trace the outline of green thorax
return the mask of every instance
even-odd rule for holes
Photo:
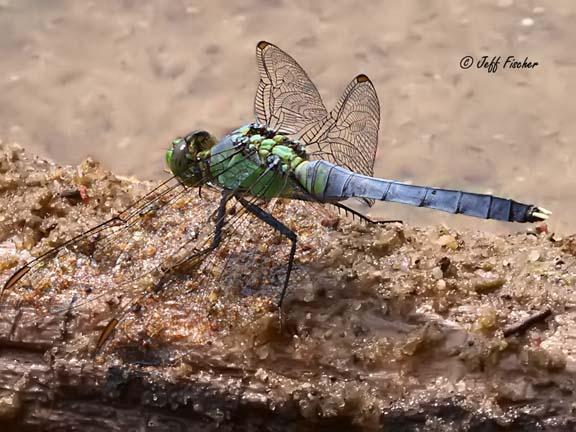
[[[251,124],[238,129],[225,137],[210,150],[209,167],[212,178],[219,186],[245,194],[268,199],[276,197],[294,197],[301,194],[302,189],[294,174],[296,168],[306,163],[307,158],[303,145],[283,134],[278,133],[261,125]]]

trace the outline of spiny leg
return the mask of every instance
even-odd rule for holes
[[[0,291],[0,306],[5,294],[10,290],[27,274],[34,268],[56,257],[60,252],[80,243],[89,238],[116,226],[122,226],[120,230],[105,235],[102,243],[105,247],[107,241],[109,245],[122,233],[142,223],[142,218],[153,210],[161,210],[179,197],[185,194],[188,188],[179,181],[177,177],[173,176],[160,184],[113,217],[43,253],[15,271],[5,282]],[[238,150],[229,155],[215,165],[224,164],[242,150]],[[225,169],[224,172],[232,168],[235,164]],[[174,181],[178,181],[173,186],[169,183]],[[167,202],[161,202],[165,197]]]
[[[227,220],[223,237],[219,247],[222,247],[226,244],[230,243],[235,235],[239,233],[241,236],[244,231],[245,232],[250,219],[244,216],[251,214],[244,208],[237,209],[236,207],[241,206],[237,201],[232,207],[227,209]],[[202,263],[201,271],[212,274],[216,266],[217,257],[215,253],[206,258]],[[225,274],[230,262],[229,256],[224,261],[220,270],[220,278]],[[231,210],[234,213],[230,213]]]
[[[339,202],[326,202],[322,201],[318,198],[311,194],[305,189],[302,186],[296,185],[298,189],[299,193],[304,201],[318,205],[324,207],[327,203],[339,209],[344,211],[346,215],[349,213],[366,223],[377,225],[381,225],[391,223],[399,223],[403,224],[403,221],[399,220],[374,220],[351,208]]]
[[[224,242],[229,241],[231,236],[238,232],[242,232],[245,226],[248,222],[249,219],[242,217],[248,213],[249,213],[245,206],[240,203],[238,198],[231,209],[234,210],[234,215],[228,220],[227,224],[226,239],[223,240]],[[266,194],[273,183],[269,180],[266,185],[257,193],[252,191],[253,187],[258,184],[262,185],[261,181],[270,171],[271,167],[268,167],[252,184],[248,189],[251,197],[249,202],[255,205],[255,203],[259,198],[259,196]],[[214,265],[214,255],[203,262],[204,269],[208,269]],[[225,270],[229,263],[228,258],[224,263],[224,267],[222,270],[221,275],[225,273]],[[230,196],[235,196],[238,191],[238,187],[237,189],[229,191]],[[244,207],[240,210],[236,211],[236,206],[238,203]]]
[[[243,207],[243,211],[247,211],[246,204],[256,205],[254,203],[262,196],[266,195],[273,183],[270,179],[266,183],[262,183],[266,176],[274,169],[278,162],[276,161],[269,165],[252,183],[247,189],[250,197],[250,201],[244,199]],[[227,231],[229,239],[231,233],[232,234],[241,230],[241,226],[247,222],[246,218],[240,222],[242,218],[242,211],[235,212],[235,216],[231,218],[236,222],[232,224],[232,228]],[[228,191],[229,196],[235,196],[237,203],[241,201],[238,199],[241,186],[238,186],[236,189]],[[260,187],[258,191],[253,190],[258,184]],[[228,266],[228,260],[226,260],[224,266]],[[288,180],[287,176],[285,179],[285,186]],[[235,209],[236,205],[234,205],[233,210]],[[213,264],[213,262],[209,264],[209,266]]]
[[[213,251],[218,248],[225,239],[223,239],[224,227],[226,224],[226,212],[227,204],[237,190],[228,190],[224,189],[222,193],[221,201],[216,211],[216,226],[211,236],[210,245],[202,249],[195,249],[193,253],[176,263],[167,268],[160,266],[159,269],[162,273],[161,279],[172,274],[178,267],[192,261],[207,257]],[[107,325],[101,334],[97,343],[96,353],[101,348],[122,318],[129,312],[130,306],[136,303],[143,298],[145,298],[161,290],[162,280],[156,285],[160,285],[155,290],[148,293],[139,299],[134,299],[122,308],[119,319],[117,314]],[[240,211],[230,220],[237,221],[243,217]],[[204,258],[200,264],[205,265],[206,261]],[[265,173],[259,177],[257,181],[265,175]],[[236,224],[234,230],[239,226]],[[265,190],[268,190],[269,184]],[[185,247],[181,245],[180,249]]]
[[[243,216],[253,215],[237,198],[231,210],[234,210],[231,217],[227,217],[225,236],[220,246],[225,243],[230,241],[231,237],[246,230],[250,220],[249,218]],[[244,201],[255,205],[262,195],[266,195],[273,183],[270,179],[265,183],[261,182],[273,167],[268,167],[252,184],[248,189],[248,196],[251,198],[244,198]],[[202,262],[202,266],[203,270],[207,270],[211,268],[215,265],[215,255],[212,255]],[[220,278],[224,275],[231,262],[228,256],[220,270]],[[238,189],[229,191],[229,193],[235,196],[237,195]],[[255,185],[262,186],[257,192],[253,190]],[[242,208],[236,210],[237,205]],[[285,185],[289,179],[286,177]]]
[[[107,234],[101,239],[99,244],[103,248],[114,243],[114,237],[116,237],[121,233],[141,224],[142,218],[148,210],[133,211],[132,214],[122,221],[124,224],[120,231],[114,232]],[[52,310],[56,314],[65,313],[69,314],[72,310],[93,302],[109,294],[105,291],[90,298],[78,300],[78,298],[74,299],[74,305],[72,308],[69,306]],[[180,189],[181,184],[179,183],[174,186],[171,186],[161,194],[167,196],[167,201],[155,210],[161,212],[171,202],[186,192],[186,189]],[[139,278],[133,278],[116,286],[117,290],[134,282]],[[153,273],[154,269],[139,275],[142,277]],[[142,209],[146,206],[151,206],[150,201],[139,208]],[[158,199],[159,195],[153,198],[154,202]],[[125,253],[123,249],[121,253]],[[122,213],[126,212],[127,208]]]
[[[296,250],[297,242],[297,235],[285,225],[270,214],[256,205],[249,202],[240,196],[236,196],[236,199],[250,212],[286,237],[292,242],[291,247],[286,275],[283,288],[277,305],[280,311],[285,294],[288,286]]]
[[[188,195],[191,188],[184,185],[175,177],[171,177],[115,216],[107,221],[78,235],[29,262],[14,273],[0,290],[0,299],[27,274],[40,277],[42,268],[50,270],[60,262],[54,259],[60,256],[74,256],[74,254],[82,253],[91,259],[101,248],[106,249],[102,256],[112,256],[114,261],[118,261],[118,257],[114,258],[115,251],[112,246],[120,246],[120,257],[134,241],[129,237],[125,247],[117,240],[124,235],[132,233],[134,229],[144,222],[148,214],[152,212],[160,214],[164,208],[175,210],[174,203],[177,198]],[[66,282],[76,282],[80,287],[75,287],[70,305],[53,307],[52,299],[60,301],[60,297],[53,295],[54,289],[44,291],[41,295],[50,296],[50,304],[46,303],[47,318],[53,315],[65,315],[67,320],[71,312],[105,297],[115,290],[121,292],[146,277],[157,275],[162,279],[168,266],[163,267],[161,263],[148,271],[145,266],[139,267],[132,271],[133,266],[122,268],[121,281],[114,280],[114,284],[105,284],[103,292],[93,293],[91,288],[95,284],[88,285],[82,280],[74,280],[78,272],[73,272],[71,277],[66,276]],[[207,254],[198,253],[209,246],[212,235],[207,241],[193,248],[191,260],[203,261]],[[120,319],[112,319],[101,333],[99,344],[105,343],[109,333],[113,331]],[[13,323],[11,334],[15,333],[19,324],[21,302],[19,299],[17,305],[18,314]],[[97,245],[94,251],[82,252],[78,246],[85,245]],[[132,294],[136,303],[148,297],[141,292]],[[120,307],[115,316],[122,317],[124,308]],[[239,152],[234,152],[234,154],[226,157],[223,161],[228,161]],[[233,168],[236,163],[226,167],[223,172]],[[159,290],[151,290],[152,296]],[[185,242],[189,245],[195,239]],[[85,285],[89,288],[81,289]],[[209,177],[202,180],[208,181]],[[139,270],[144,271],[143,275]],[[126,311],[130,311],[129,306]]]
[[[232,196],[229,191],[222,191],[222,196],[217,211],[217,217],[216,224],[210,245],[203,249],[197,251],[191,255],[166,269],[160,268],[164,277],[172,273],[175,268],[185,263],[208,254],[218,247],[222,239],[222,231],[225,224],[226,209],[226,205]],[[147,293],[141,298],[132,300],[122,307],[118,314],[110,320],[100,334],[93,354],[96,355],[104,345],[118,324],[130,310],[131,307],[139,301],[149,296],[158,291],[157,289]],[[162,284],[161,280],[158,284]]]
[[[172,272],[175,267],[184,263],[184,262],[199,258],[203,255],[207,255],[213,249],[205,250],[194,248],[194,254],[190,255],[185,259],[173,266],[164,268],[164,266],[160,264],[151,270],[147,271],[138,278],[134,278],[125,282],[115,288],[120,288],[128,285],[147,275],[150,275],[156,271],[161,271],[162,277]],[[179,191],[174,195],[169,198],[168,202],[162,205],[163,207],[170,202],[172,202],[177,198],[190,189],[179,183],[177,186],[184,186],[181,191]],[[82,305],[90,302],[105,295],[107,293],[103,293],[87,301],[77,303],[77,305]],[[180,246],[176,252],[185,249],[190,242],[190,240]],[[218,212],[218,207],[210,217],[213,218]],[[175,188],[170,188],[168,192],[171,193]],[[228,199],[230,198],[232,192],[228,192]],[[136,224],[132,223],[126,227],[134,226]],[[212,233],[211,239],[214,235]],[[154,291],[157,292],[159,288]],[[221,220],[221,217],[217,218]],[[218,246],[217,244],[214,248]]]
[[[47,251],[24,265],[11,275],[0,290],[0,306],[2,303],[5,295],[10,290],[27,274],[36,268],[40,268],[43,263],[49,262],[60,254],[69,253],[77,253],[72,249],[77,247],[95,236],[102,236],[99,241],[100,248],[105,248],[114,243],[115,240],[132,228],[141,224],[148,213],[153,210],[152,206],[157,206],[156,210],[160,210],[184,192],[180,190],[180,183],[173,185],[168,184],[176,178],[172,177],[161,184],[113,217],[102,223],[82,233]],[[169,198],[165,204],[158,204],[159,199],[165,196]],[[110,230],[116,227],[120,228],[115,231]],[[82,300],[77,304],[83,304]],[[68,307],[61,310],[66,311]]]
[[[227,211],[226,218],[226,222],[223,231],[222,241],[218,247],[223,249],[227,243],[234,242],[238,235],[243,236],[250,228],[249,224],[253,221],[253,214],[246,209],[237,199],[233,204],[230,200],[227,207],[228,211],[232,205],[234,213]],[[207,272],[209,274],[213,273],[209,270],[216,265],[215,261],[218,259],[217,254],[212,254],[203,260],[199,269],[199,273]],[[177,356],[170,358],[168,365],[173,365],[177,361],[189,355],[197,355],[198,345],[193,348],[188,349]],[[220,277],[227,273],[228,266],[233,265],[229,255],[224,261],[223,268],[219,269]],[[197,274],[198,280],[204,280],[211,277],[204,274]],[[255,203],[259,198],[255,196],[251,196],[248,200]],[[255,321],[258,317],[251,320]],[[190,293],[192,290],[185,292]],[[233,194],[233,191],[228,192]]]
[[[226,207],[228,202],[234,194],[228,190],[222,190],[220,202],[216,211],[216,224],[213,232],[211,236],[210,244],[208,246],[201,249],[195,249],[193,253],[176,263],[165,269],[162,265],[159,270],[163,273],[162,277],[169,275],[178,267],[184,264],[194,260],[208,255],[217,248],[218,248],[222,241],[223,228],[224,228],[226,220]],[[159,291],[158,287],[155,291]]]
[[[336,203],[329,203],[339,209],[343,210],[347,213],[352,213],[353,217],[357,217],[363,221],[370,224],[381,225],[392,223],[399,223],[403,224],[403,220],[374,220],[363,214],[343,204],[335,202]]]

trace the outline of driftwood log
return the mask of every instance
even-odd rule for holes
[[[136,296],[134,291],[121,291],[103,274],[95,285],[89,272],[82,282],[64,283],[68,260],[25,283],[4,294],[0,320],[0,431],[133,431],[244,430],[257,431],[314,430],[490,431],[511,430],[572,430],[576,427],[574,342],[576,243],[571,236],[563,240],[541,228],[508,236],[396,225],[369,227],[343,220],[321,223],[295,204],[279,204],[277,210],[286,222],[300,228],[300,250],[281,328],[274,307],[275,284],[284,267],[268,263],[281,252],[281,244],[254,229],[213,259],[210,269],[220,267],[218,259],[234,270],[216,281],[191,277],[189,268],[167,289],[144,298],[131,308],[102,349],[94,353],[95,341],[126,299]],[[150,186],[111,175],[90,160],[74,170],[31,158],[15,146],[0,147],[0,284],[33,255],[114,214]],[[170,244],[172,232],[182,232],[206,215],[210,197],[193,195],[190,206],[180,202],[158,227],[152,219],[142,252],[150,256]],[[535,311],[547,309],[546,318],[530,320]],[[74,272],[88,265],[74,255]],[[96,293],[107,294],[89,302],[79,301]],[[521,332],[509,332],[510,327],[525,322]],[[168,225],[171,229],[155,236],[154,232]]]

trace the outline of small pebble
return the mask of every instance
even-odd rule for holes
[[[482,310],[477,320],[477,325],[480,330],[488,330],[493,329],[497,326],[498,318],[496,310],[491,308],[487,308]]]
[[[217,291],[211,291],[208,297],[208,298],[211,303],[215,303],[218,299],[219,296],[218,295],[216,292]]]
[[[528,17],[521,19],[521,25],[525,27],[529,27],[533,26],[535,22],[534,21],[532,18]]]
[[[545,233],[547,234],[548,232],[548,228],[547,224],[543,223],[539,225],[535,228],[536,233],[540,234]]]
[[[432,270],[432,277],[437,280],[439,280],[443,278],[443,273],[440,267],[434,267]]]
[[[488,293],[496,290],[500,288],[505,284],[506,280],[500,277],[491,277],[489,278],[480,278],[475,280],[471,282],[471,287],[473,291],[480,293]]]
[[[560,235],[556,233],[552,233],[549,237],[549,240],[553,242],[558,242],[563,240],[563,239]]]
[[[307,303],[308,303],[312,302],[315,298],[315,296],[313,292],[309,291],[307,291],[304,296],[303,301]]]
[[[531,262],[535,262],[539,260],[541,256],[539,251],[535,250],[533,250],[529,253],[528,258],[528,260]]]
[[[436,242],[438,245],[454,250],[458,248],[458,244],[455,237],[451,235],[443,235],[439,237],[439,238]]]

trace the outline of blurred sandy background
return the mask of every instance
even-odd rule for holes
[[[551,228],[564,233],[576,231],[576,147],[573,140],[576,135],[576,59],[573,43],[576,39],[576,3],[572,0],[543,1],[487,0],[472,2],[461,0],[362,1],[322,1],[252,0],[239,2],[221,1],[160,1],[0,0],[0,140],[19,143],[33,152],[63,164],[76,164],[90,155],[117,173],[148,179],[163,178],[164,150],[173,137],[201,127],[219,135],[253,119],[252,102],[258,80],[253,50],[261,38],[273,42],[296,58],[319,88],[327,107],[331,108],[350,79],[360,71],[372,77],[382,105],[380,144],[376,169],[378,176],[416,183],[494,193],[541,205],[554,211]],[[370,214],[380,217],[402,218],[411,223],[445,223],[452,226],[502,231],[511,229],[504,224],[387,204],[377,204]],[[536,69],[500,70],[494,73],[476,69],[462,70],[458,64],[464,55],[514,56],[540,62]]]

